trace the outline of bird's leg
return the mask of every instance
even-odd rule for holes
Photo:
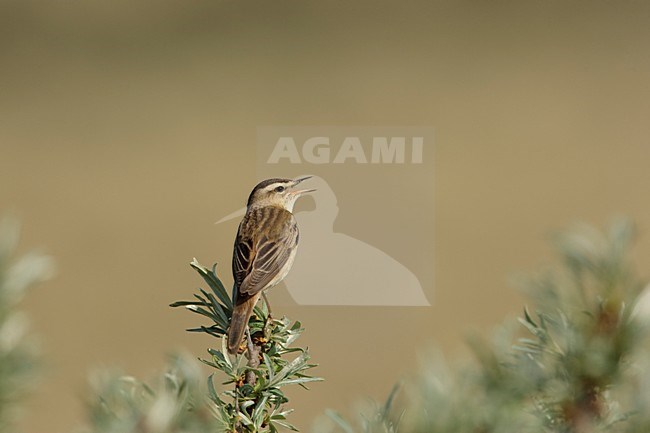
[[[266,305],[267,309],[267,314],[268,318],[271,318],[271,313],[272,315],[271,309],[270,302],[269,302],[265,292],[262,292],[262,295]]]
[[[247,349],[250,351],[248,352],[252,352],[253,346],[252,337],[251,339],[250,330],[247,324],[245,331],[245,333],[247,341]]]
[[[269,326],[272,321],[271,309],[270,302],[269,302],[265,292],[262,292],[262,296],[264,300],[267,310],[267,316],[265,320],[264,328],[263,329],[263,333],[265,338],[268,338],[269,334]]]

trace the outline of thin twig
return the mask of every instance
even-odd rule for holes
[[[250,334],[250,330],[247,326],[246,331],[247,342],[248,356],[248,365],[251,369],[247,372],[246,377],[246,383],[254,387],[257,379],[254,370],[259,367],[260,363],[259,359],[261,347],[253,343],[252,338]]]

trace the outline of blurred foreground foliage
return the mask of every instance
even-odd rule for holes
[[[489,339],[474,337],[469,342],[475,356],[468,361],[448,363],[434,350],[423,354],[422,368],[406,386],[400,401],[396,401],[396,387],[384,405],[377,405],[362,413],[358,422],[350,422],[331,410],[328,423],[317,425],[318,432],[341,431],[348,433],[523,433],[527,432],[570,433],[647,433],[650,426],[650,289],[636,274],[627,253],[635,231],[628,221],[617,221],[604,234],[584,224],[555,237],[559,260],[558,265],[519,280],[530,300],[521,317],[498,328]],[[321,380],[306,374],[313,366],[305,349],[291,346],[303,331],[299,322],[272,318],[264,304],[257,307],[249,323],[251,338],[236,356],[228,355],[224,341],[232,310],[232,301],[215,272],[194,261],[191,265],[207,284],[208,290],[198,289],[194,300],[173,303],[207,319],[208,324],[189,330],[215,336],[220,345],[208,350],[209,358],[200,360],[214,371],[205,379],[199,363],[186,357],[172,358],[168,371],[147,384],[122,374],[103,373],[94,377],[92,395],[87,402],[89,421],[85,431],[95,433],[248,432],[276,432],[296,429],[285,420],[290,411],[283,387]],[[46,277],[52,269],[48,258],[33,253],[14,260],[19,227],[11,219],[0,221],[0,431],[14,431],[17,403],[31,383],[37,353],[26,333],[25,316],[16,309],[27,288]]]
[[[207,397],[198,363],[187,356],[176,356],[170,360],[169,370],[155,379],[149,385],[133,377],[120,374],[116,372],[102,372],[95,374],[91,381],[93,393],[86,406],[89,418],[89,426],[84,430],[88,432],[118,433],[139,432],[159,433],[170,432],[183,432],[192,433],[226,431],[224,426],[220,425],[217,417],[216,409]]]
[[[52,273],[53,267],[51,260],[45,256],[34,252],[15,258],[15,252],[19,238],[19,224],[14,218],[6,217],[0,219],[0,431],[15,431],[15,421],[20,412],[18,403],[34,383],[34,374],[39,360],[37,347],[32,337],[28,335],[28,322],[25,314],[18,310],[18,305],[29,288],[45,279]]]
[[[472,361],[449,364],[435,351],[424,355],[423,367],[410,386],[404,419],[398,422],[402,412],[388,405],[362,419],[360,430],[334,413],[329,431],[380,433],[406,432],[413,433],[516,433],[531,432],[590,433],[596,432],[650,433],[650,351],[648,336],[650,321],[650,294],[634,271],[627,254],[634,232],[632,225],[626,221],[617,221],[604,234],[589,226],[580,225],[557,236],[554,242],[561,260],[559,265],[522,279],[520,283],[531,300],[531,306],[525,309],[517,324],[509,323],[497,329],[489,341],[476,337],[470,339],[470,346],[475,356]]]

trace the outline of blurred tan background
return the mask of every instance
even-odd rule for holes
[[[636,253],[644,271],[650,255],[650,121],[650,4],[642,2],[491,1],[349,2],[303,1],[75,1],[1,0],[0,17],[0,211],[15,209],[24,222],[23,248],[41,246],[58,260],[58,277],[31,294],[26,305],[46,353],[47,370],[22,427],[29,432],[67,432],[84,420],[82,401],[88,371],[112,365],[144,378],[164,365],[165,355],[181,347],[201,356],[211,340],[183,332],[198,320],[166,304],[187,297],[200,282],[187,264],[194,255],[205,264],[218,261],[229,270],[232,234],[212,223],[241,205],[255,181],[255,129],[261,125],[424,125],[436,127],[434,182],[425,203],[435,203],[433,223],[420,228],[435,239],[435,301],[429,309],[374,308],[284,307],[283,314],[302,319],[307,328],[304,338],[327,381],[308,392],[295,391],[295,422],[305,430],[325,408],[343,409],[364,396],[383,398],[395,381],[412,371],[423,343],[436,343],[450,354],[460,349],[466,330],[489,328],[521,310],[523,299],[507,282],[510,275],[549,261],[548,233],[578,219],[601,224],[619,213],[636,219],[642,233]],[[349,222],[342,204],[337,227],[362,239],[364,227]]]

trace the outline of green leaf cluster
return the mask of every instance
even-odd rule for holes
[[[475,337],[469,342],[477,361],[458,369],[442,370],[438,366],[426,368],[415,396],[420,401],[419,410],[411,419],[410,430],[416,432],[556,432],[568,433],[597,432],[637,432],[636,423],[642,419],[633,415],[638,412],[638,381],[649,374],[650,364],[647,359],[640,362],[638,355],[648,344],[647,332],[633,312],[644,285],[635,274],[627,252],[634,232],[633,227],[628,221],[616,221],[604,234],[587,225],[579,225],[554,237],[561,264],[519,281],[532,301],[532,308],[525,308],[517,329],[510,324],[501,328],[489,342]]]
[[[306,349],[290,346],[303,332],[300,322],[292,322],[285,317],[278,319],[272,318],[265,304],[255,307],[254,313],[249,322],[250,338],[249,346],[256,349],[252,359],[248,350],[233,356],[229,355],[226,349],[226,335],[232,314],[232,301],[216,273],[216,265],[209,269],[194,261],[190,264],[200,275],[208,286],[210,291],[199,288],[194,300],[173,303],[172,307],[183,307],[208,319],[211,323],[190,329],[191,332],[203,332],[220,339],[221,343],[218,349],[208,349],[210,358],[200,360],[216,370],[208,379],[209,397],[216,406],[218,418],[228,431],[247,432],[276,432],[282,429],[298,430],[285,419],[291,411],[283,406],[289,401],[283,388],[288,385],[298,385],[306,389],[306,383],[323,380],[306,373],[316,365],[309,363],[309,355]]]

